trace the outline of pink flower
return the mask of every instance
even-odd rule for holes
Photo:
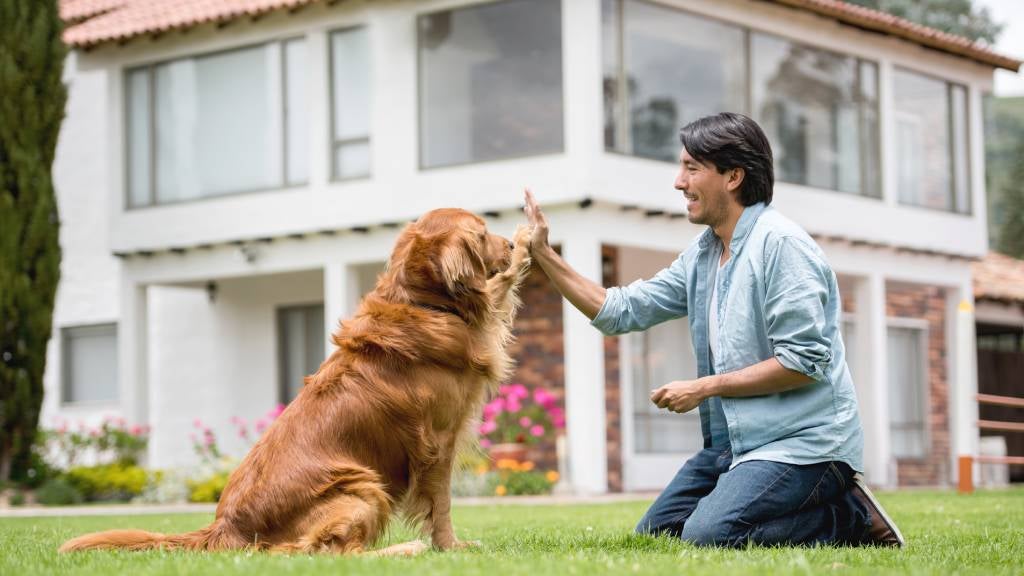
[[[196,418],[193,423],[194,428],[202,428],[203,425],[201,420],[198,418]]]
[[[541,425],[537,424],[530,428],[530,433],[535,437],[542,437],[545,433],[545,428]]]
[[[524,385],[520,384],[516,384],[511,387],[511,393],[520,399],[524,399],[528,397],[529,393],[527,389]]]
[[[137,425],[133,425],[130,430],[130,434],[134,436],[138,436],[142,435],[143,431],[141,426]]]
[[[546,390],[538,388],[534,392],[534,401],[549,410],[555,407],[557,400],[555,396]]]
[[[528,417],[525,416],[521,418],[520,417],[519,422],[520,426],[521,426],[525,428],[530,427],[532,424],[532,420]]]
[[[479,441],[479,443],[480,447],[484,448],[488,448],[492,445],[491,441],[485,438]]]
[[[281,415],[284,411],[286,407],[284,404],[278,403],[274,409],[270,411],[267,415],[271,420],[275,419]]]
[[[481,424],[479,429],[480,433],[485,435],[489,434],[497,429],[497,424],[493,421],[488,421]]]
[[[215,442],[215,441],[212,435],[207,435],[205,439],[204,443],[207,448],[211,447]]]
[[[484,406],[483,413],[484,418],[488,420],[492,419],[503,411],[503,402],[499,397]]]
[[[257,434],[262,434],[266,430],[269,425],[269,421],[265,419],[261,419],[256,422],[255,427]]]
[[[505,407],[508,412],[512,413],[516,413],[521,410],[522,406],[518,398],[513,396],[509,398],[507,402]]]

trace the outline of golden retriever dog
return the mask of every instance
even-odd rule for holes
[[[168,535],[137,530],[113,530],[76,537],[59,548],[63,552],[93,549],[169,549],[214,550],[253,549],[287,552],[363,553],[385,532],[392,512],[399,512],[430,536],[434,549],[447,550],[467,546],[456,538],[450,516],[450,481],[454,456],[461,441],[472,437],[472,426],[487,392],[508,376],[512,363],[506,352],[518,303],[516,291],[529,266],[529,229],[521,226],[512,242],[488,232],[482,219],[461,209],[439,209],[428,213],[402,230],[385,271],[351,320],[342,322],[332,339],[337,348],[306,381],[299,395],[270,427],[228,479],[211,525],[191,533]],[[426,543],[416,541],[389,547],[376,554],[414,554],[426,548]]]

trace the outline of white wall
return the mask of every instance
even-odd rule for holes
[[[323,284],[320,270],[240,279],[217,280],[216,298],[211,302],[204,288],[150,287],[150,354],[149,358],[150,422],[153,428],[150,464],[160,468],[195,461],[189,433],[196,432],[192,422],[197,418],[215,430],[220,447],[238,456],[245,448],[230,421],[233,416],[246,419],[250,426],[278,403],[279,372],[276,323],[276,309],[281,306],[323,302]]]
[[[107,110],[99,104],[105,101],[108,88],[108,73],[104,70],[83,70],[79,68],[79,55],[71,52],[65,63],[64,79],[68,90],[66,113],[58,140],[53,176],[61,224],[60,239],[62,252],[61,279],[57,290],[53,322],[53,334],[48,347],[47,365],[44,377],[44,399],[40,422],[46,426],[53,425],[59,413],[62,418],[97,423],[103,415],[120,416],[120,406],[109,403],[61,408],[61,328],[70,326],[115,323],[118,317],[118,277],[120,266],[109,245],[111,214],[104,199],[111,186],[111,178],[102,160],[110,155],[110,141],[103,137],[109,124]]]

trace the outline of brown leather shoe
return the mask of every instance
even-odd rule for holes
[[[865,537],[864,544],[879,546],[905,547],[905,540],[896,525],[886,513],[867,486],[862,475],[858,473],[854,475],[851,493],[868,509],[872,523]]]

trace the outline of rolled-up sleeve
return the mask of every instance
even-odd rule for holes
[[[686,316],[687,312],[686,278],[684,258],[682,254],[669,267],[662,270],[649,280],[638,280],[624,287],[615,287],[607,289],[605,301],[591,324],[607,335],[614,335],[634,331],[643,330],[659,323]]]
[[[824,381],[832,358],[831,343],[826,337],[826,309],[830,292],[829,284],[832,272],[814,249],[797,238],[784,237],[779,239],[774,250],[766,251],[765,276],[766,289],[765,310],[768,337],[772,346],[774,355],[784,367],[803,374],[817,381]]]

